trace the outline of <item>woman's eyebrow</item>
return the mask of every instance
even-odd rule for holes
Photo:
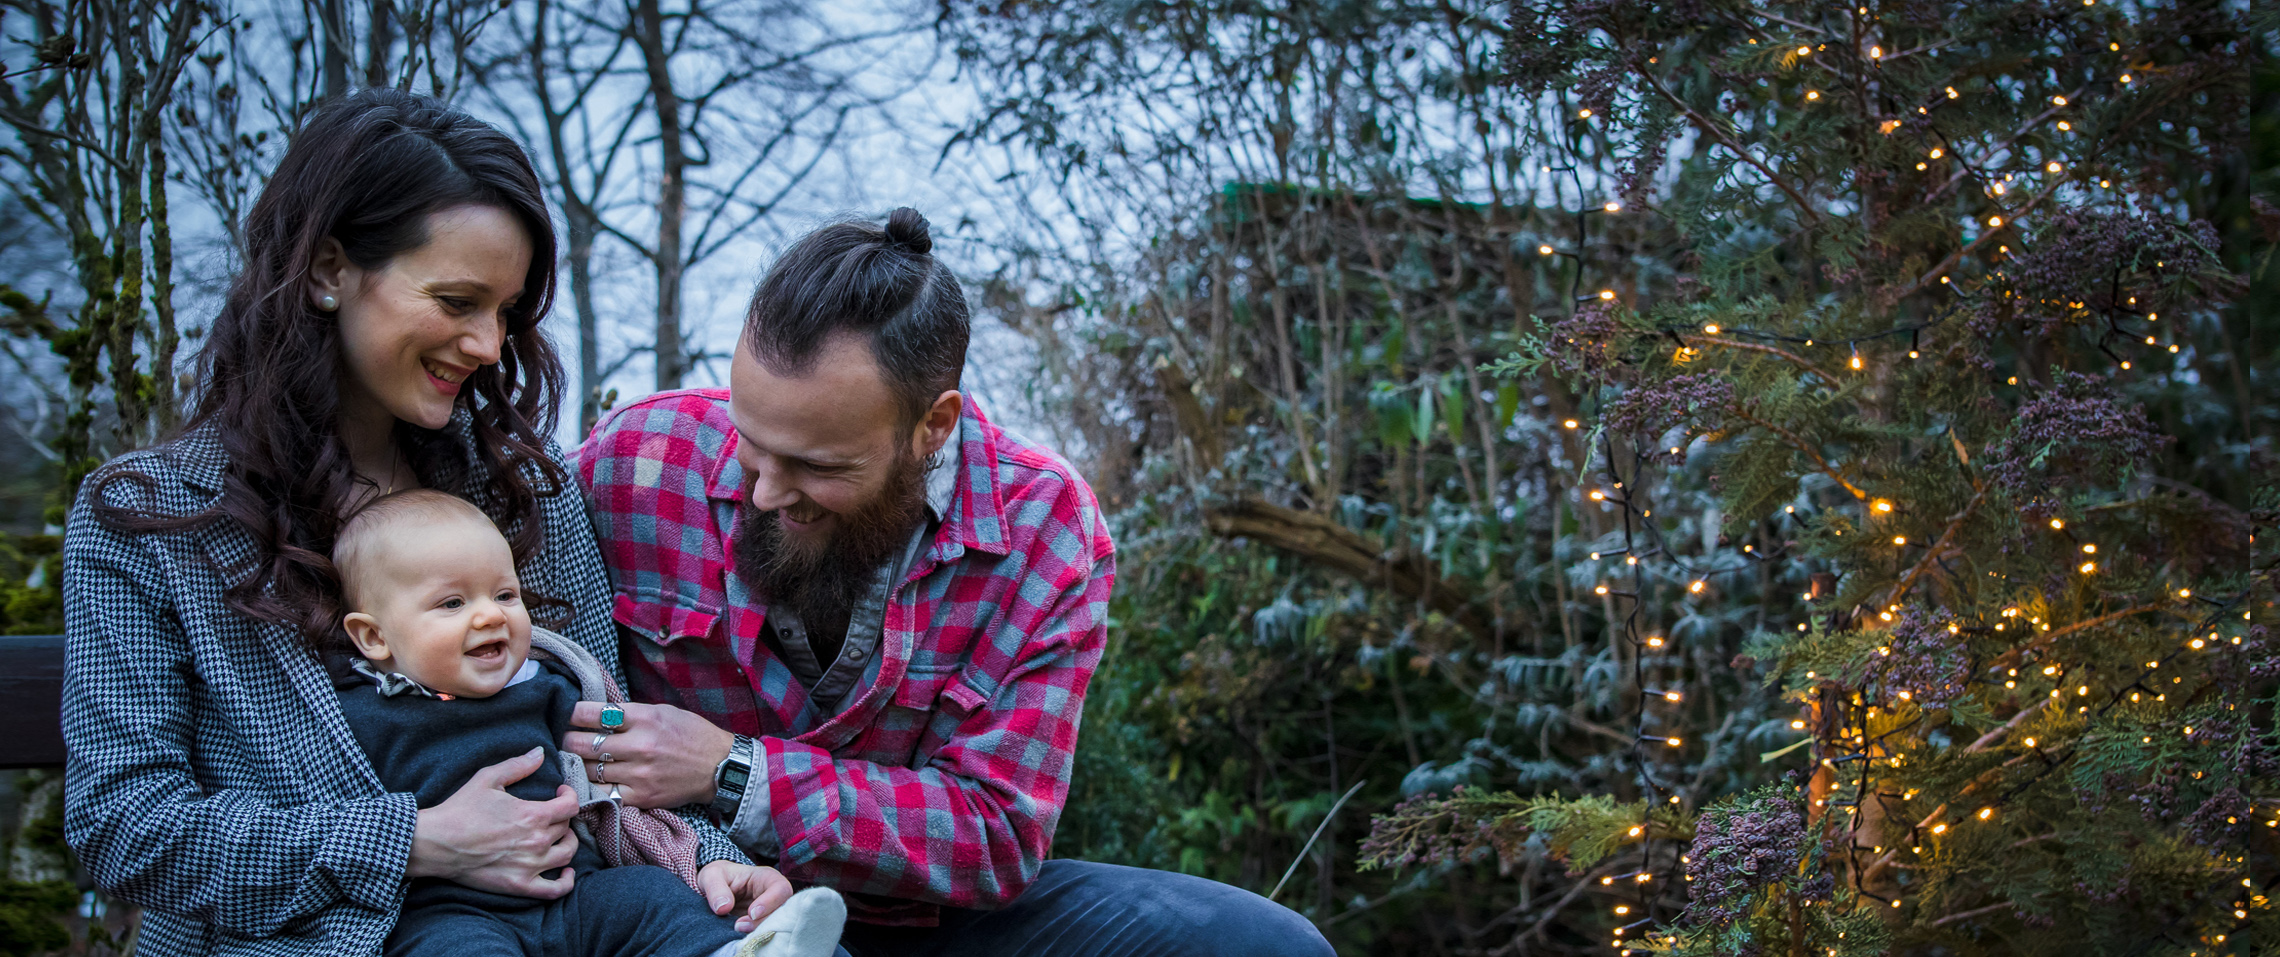
[[[432,292],[447,289],[487,294],[494,291],[490,284],[479,279],[467,278],[432,279],[427,285]],[[521,296],[522,290],[518,288],[505,296],[504,300],[516,300]]]

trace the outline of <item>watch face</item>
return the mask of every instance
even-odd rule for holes
[[[731,762],[722,772],[721,783],[724,788],[741,792],[747,785],[749,778],[749,769]]]

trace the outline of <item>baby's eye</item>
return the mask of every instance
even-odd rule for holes
[[[496,600],[503,604],[513,604],[519,600],[519,594],[512,590],[501,591],[496,597]]]
[[[440,603],[440,607],[451,610],[456,610],[464,606],[465,600],[456,596],[445,599]]]

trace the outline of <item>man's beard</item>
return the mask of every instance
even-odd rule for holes
[[[774,608],[795,612],[818,647],[819,662],[828,669],[846,632],[853,607],[870,585],[877,570],[898,555],[925,516],[924,477],[928,463],[903,450],[892,464],[884,485],[876,498],[846,513],[834,513],[834,529],[821,540],[803,540],[785,534],[776,510],[762,511],[742,500],[733,545],[735,569],[741,580]]]

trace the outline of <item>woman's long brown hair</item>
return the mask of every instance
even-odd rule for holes
[[[563,369],[552,346],[536,327],[553,303],[557,251],[540,183],[523,148],[496,129],[429,97],[378,88],[359,92],[320,110],[294,139],[244,222],[245,260],[198,356],[196,405],[178,435],[213,425],[228,458],[221,494],[210,508],[186,516],[108,506],[106,491],[113,481],[149,485],[151,476],[124,466],[99,473],[91,498],[102,521],[128,532],[184,531],[227,520],[249,533],[256,551],[251,567],[233,568],[225,602],[242,615],[291,627],[313,652],[334,643],[342,588],[328,555],[347,506],[371,485],[356,474],[339,433],[339,384],[345,377],[337,316],[313,309],[307,292],[312,263],[324,238],[339,240],[351,263],[370,271],[427,242],[430,215],[461,206],[489,206],[516,217],[533,245],[523,296],[505,314],[507,329],[500,360],[468,377],[457,402],[470,415],[476,470],[467,467],[468,450],[449,434],[398,423],[394,439],[425,485],[459,495],[482,507],[506,532],[519,564],[544,545],[540,499],[565,492],[569,476],[543,450],[563,389]]]

